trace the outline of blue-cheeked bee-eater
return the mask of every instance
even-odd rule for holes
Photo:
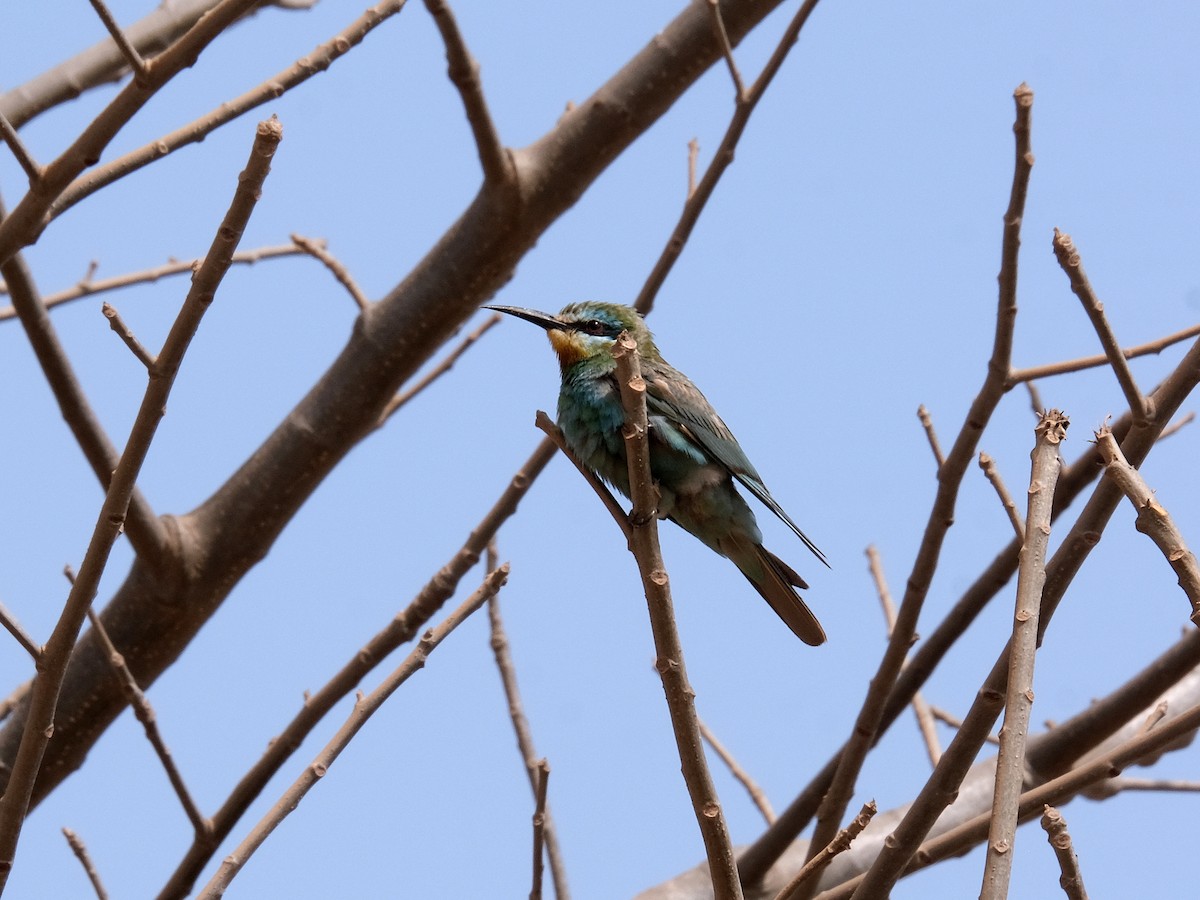
[[[612,351],[618,336],[626,331],[637,343],[648,406],[651,473],[661,493],[658,515],[675,522],[714,551],[732,561],[795,634],[808,645],[820,645],[826,640],[825,631],[794,589],[809,587],[799,575],[762,545],[762,535],[752,511],[734,485],[735,479],[779,517],[824,564],[829,565],[821,552],[774,499],[732,433],[693,382],[663,359],[640,313],[628,306],[601,302],[570,303],[557,315],[508,306],[487,306],[545,328],[561,367],[561,387],[558,404],[558,424],[575,457],[628,497],[630,493],[623,427],[625,420]]]

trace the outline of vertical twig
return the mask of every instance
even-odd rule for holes
[[[930,413],[923,403],[918,406],[918,416],[926,435],[936,462],[939,468],[946,462]]]
[[[1033,450],[1025,538],[1020,554],[1015,612],[1009,664],[1004,722],[1001,732],[992,813],[980,900],[1004,900],[1007,896],[1011,876],[1015,836],[1025,768],[1025,750],[1033,698],[1033,679],[1039,628],[1039,613],[1046,576],[1045,563],[1050,531],[1054,491],[1061,468],[1059,445],[1065,438],[1069,420],[1060,411],[1053,409],[1043,414],[1036,429],[1036,442]]]
[[[1041,820],[1041,824],[1058,861],[1061,873],[1059,883],[1069,900],[1088,900],[1077,855],[1076,855],[1065,820],[1056,808],[1046,804]]]
[[[545,830],[547,791],[550,768],[547,760],[543,758],[536,765],[537,780],[535,810],[532,818],[533,830],[533,870],[531,891],[529,896],[530,900],[541,900],[543,875],[543,842]]]
[[[742,892],[728,828],[704,755],[703,745],[694,705],[695,694],[688,682],[680,640],[675,624],[669,582],[658,541],[656,509],[659,494],[650,472],[647,411],[636,341],[625,332],[617,340],[613,350],[625,416],[624,432],[632,502],[630,548],[636,558],[646,595],[657,657],[656,666],[663,684],[685,780],[705,846],[715,900],[742,900]]]
[[[935,767],[941,753],[933,712],[921,693],[918,691],[913,694],[911,704],[931,762]],[[896,625],[896,608],[882,568],[882,564],[877,548],[869,545],[866,551],[869,567],[884,613],[889,636]]]
[[[514,665],[501,615],[499,599],[495,595],[487,601],[491,635],[490,642],[506,698],[509,713],[524,767],[529,778],[531,788],[536,795],[539,789],[538,767],[546,763],[545,758],[539,762],[529,722],[524,713]],[[569,894],[564,866],[550,808],[543,808],[541,829],[549,862],[557,900],[568,900]],[[494,568],[494,551],[489,544],[489,568]]]
[[[19,164],[26,174],[31,184],[35,184],[40,181],[44,173],[43,167],[38,164],[24,144],[16,130],[4,114],[0,111],[0,140],[7,144]]]

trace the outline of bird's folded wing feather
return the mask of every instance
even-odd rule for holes
[[[647,368],[642,371],[647,387],[647,405],[649,414],[668,420],[681,437],[690,441],[708,457],[726,467],[734,477],[782,521],[789,526],[811,552],[824,564],[828,563],[823,553],[803,532],[770,494],[758,473],[728,428],[701,392],[681,372],[667,378]],[[665,436],[669,441],[675,435]]]

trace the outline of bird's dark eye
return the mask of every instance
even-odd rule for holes
[[[590,335],[599,336],[603,336],[610,333],[610,327],[600,320],[593,319],[586,321],[579,326],[582,331]]]

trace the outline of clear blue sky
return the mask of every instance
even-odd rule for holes
[[[762,520],[770,546],[812,582],[806,597],[831,638],[817,651],[797,643],[731,566],[673,527],[662,532],[698,710],[781,807],[846,736],[884,643],[884,628],[862,551],[877,545],[899,597],[935,490],[934,465],[914,411],[924,402],[948,445],[981,381],[991,344],[1001,230],[1012,174],[1013,88],[1032,86],[1034,167],[1024,230],[1015,362],[1031,365],[1100,352],[1094,335],[1049,248],[1055,225],[1072,234],[1120,339],[1133,345],[1191,325],[1200,314],[1198,6],[1194,4],[824,2],[750,125],[732,166],[660,297],[651,322],[665,356],[695,379],[735,432],[776,496],[834,563],[825,571],[779,523]],[[211,812],[295,710],[456,551],[538,439],[533,411],[555,407],[557,367],[537,330],[513,320],[492,332],[453,371],[341,464],[151,695],[168,741],[203,808]],[[243,247],[285,243],[291,231],[324,238],[372,298],[389,291],[459,214],[478,186],[478,162],[435,28],[415,2],[347,57],[297,91],[83,203],[52,225],[26,256],[45,293],[72,285],[95,259],[106,276],[203,254],[224,211],[259,119],[276,112],[286,134]],[[553,770],[550,793],[575,897],[629,897],[703,858],[672,742],[635,569],[613,524],[566,461],[556,460],[498,539],[514,573],[501,598],[532,729]],[[476,617],[380,713],[233,885],[236,897],[514,897],[528,894],[530,799],[487,644],[486,618]],[[141,482],[156,511],[183,513],[207,497],[293,406],[344,344],[356,310],[316,263],[297,258],[232,271],[190,352]],[[578,298],[632,301],[671,229],[683,199],[687,140],[697,137],[706,163],[732,110],[728,73],[714,68],[541,239],[497,301],[552,310]],[[52,402],[17,324],[0,322],[0,497],[8,523],[0,549],[0,598],[37,637],[47,636],[66,592],[61,566],[80,562],[101,495]],[[27,824],[9,894],[16,898],[89,896],[59,828],[80,832],[114,896],[148,896],[161,887],[191,834],[132,716],[126,713]],[[476,57],[502,139],[521,147],[550,129],[568,101],[583,101],[682,8],[683,3],[459,3],[453,6]],[[1065,718],[1130,676],[1177,636],[1189,609],[1173,575],[1123,506],[1059,612],[1038,664],[1034,721]],[[323,1],[309,13],[267,11],[229,33],[118,136],[106,160],[181,125],[276,72],[357,17],[360,6]],[[1194,881],[1186,830],[1197,801],[1185,795],[1143,795],[1064,808],[1094,894],[1168,897]],[[142,370],[109,331],[93,298],[54,314],[98,414],[120,444],[141,398]],[[12,87],[104,35],[86,3],[4,4],[0,88]],[[926,632],[1012,533],[992,490],[973,466],[927,607]],[[1013,591],[1006,590],[926,690],[929,700],[961,714],[1005,639]],[[1104,370],[1041,383],[1041,398],[1072,416],[1068,460],[1124,402],[1113,376]],[[902,720],[863,776],[859,797],[889,808],[909,799],[928,772],[914,727]],[[1144,473],[1193,543],[1200,537],[1193,429],[1159,448]],[[981,443],[1023,499],[1034,420],[1019,390],[1007,398]],[[180,279],[108,296],[147,346],[157,347],[187,287]],[[104,88],[35,120],[23,133],[37,159],[49,161],[114,92]],[[1013,897],[1053,895],[1057,869],[1038,828],[1020,832]],[[974,895],[983,860],[977,853],[898,886],[896,898]],[[234,833],[238,840],[340,723],[342,708],[294,759]],[[789,4],[736,51],[743,74],[756,74],[794,8]],[[718,784],[737,842],[752,840],[761,825],[745,796],[718,770]],[[3,690],[29,676],[29,660],[10,642],[0,652]],[[11,209],[26,182],[6,151],[0,154],[0,190]],[[1134,364],[1141,385],[1151,387],[1180,357],[1181,349]],[[100,593],[105,599],[126,573],[129,550],[120,546]],[[1195,750],[1182,751],[1159,768],[1182,778],[1195,771]],[[119,1],[112,8],[128,24],[155,5]]]

